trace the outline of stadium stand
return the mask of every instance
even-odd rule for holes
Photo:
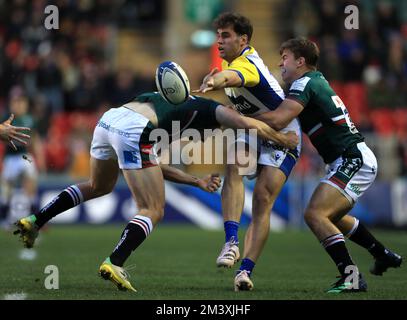
[[[88,164],[84,156],[90,142],[93,126],[100,114],[109,107],[121,104],[142,92],[155,90],[153,75],[158,62],[176,57],[188,68],[192,88],[196,87],[211,64],[216,65],[216,46],[206,49],[196,49],[188,43],[189,33],[198,28],[211,29],[210,21],[193,21],[183,16],[182,8],[167,8],[165,0],[113,1],[56,1],[60,17],[59,30],[46,30],[43,25],[45,0],[0,1],[0,114],[8,114],[9,94],[14,87],[21,87],[31,101],[31,111],[44,144],[48,174],[69,174],[72,178],[86,175]],[[348,108],[353,120],[366,137],[382,163],[387,163],[379,171],[379,179],[388,181],[407,174],[407,62],[406,58],[407,20],[407,2],[400,0],[349,1],[345,0],[275,0],[235,1],[219,0],[224,9],[244,12],[254,23],[255,30],[253,44],[264,58],[271,71],[278,76],[278,49],[281,42],[293,36],[306,36],[317,42],[321,49],[320,68]],[[307,179],[321,175],[324,166],[306,137],[301,160],[294,170],[293,179]],[[360,9],[360,29],[347,32],[343,27],[344,6],[355,3]],[[204,166],[190,165],[190,172],[198,172]],[[180,38],[176,39],[163,29],[174,31]],[[222,101],[223,92],[213,97]],[[167,44],[171,41],[177,40],[177,46]],[[177,21],[171,26],[170,18]],[[0,144],[0,155],[4,148]]]
[[[399,154],[405,154],[407,119],[407,63],[405,57],[407,53],[407,5],[406,1],[390,0],[358,1],[310,0],[301,1],[292,0],[278,4],[278,9],[281,13],[278,24],[286,26],[279,41],[292,37],[303,36],[310,38],[320,46],[321,52],[319,68],[329,80],[333,88],[342,99],[347,107],[352,119],[361,131],[376,136],[375,140],[379,141],[381,137],[396,136],[394,148],[399,150]],[[359,30],[346,30],[343,23],[346,17],[344,10],[347,5],[357,5],[359,9]],[[384,174],[385,170],[379,173],[379,177],[387,179],[402,175],[406,170],[405,159],[391,177]],[[377,149],[386,148],[380,144],[373,142]],[[284,21],[293,21],[286,25]],[[390,152],[397,154],[396,149]],[[298,10],[291,10],[294,6]]]

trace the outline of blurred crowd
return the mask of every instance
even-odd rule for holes
[[[285,32],[281,39],[301,36],[308,37],[319,45],[321,53],[319,67],[334,89],[346,104],[353,120],[361,131],[368,136],[372,133],[387,137],[390,143],[394,143],[394,149],[396,161],[398,167],[394,174],[407,175],[407,1],[400,0],[290,0],[285,2],[281,22],[288,21],[292,23],[286,24]],[[345,9],[349,4],[358,7],[358,29],[346,29],[344,20],[355,10],[351,9],[345,14]],[[377,139],[372,142],[374,150],[381,147]]]
[[[288,30],[286,37],[299,36],[305,36],[317,42],[321,50],[320,68],[330,81],[335,80],[346,82],[363,82],[369,87],[369,107],[407,107],[407,2],[402,0],[361,0],[357,1],[341,0],[292,0],[287,2],[287,9],[295,7],[297,9],[287,11],[287,19],[293,22]],[[345,7],[351,4],[356,5],[359,9],[359,29],[346,30],[344,22],[351,13],[345,13]]]
[[[40,0],[29,1],[25,0],[0,1],[0,65],[0,110],[6,107],[8,95],[12,87],[18,85],[22,86],[30,99],[39,103],[45,103],[46,114],[65,111],[94,111],[104,104],[119,104],[152,87],[151,83],[144,78],[140,79],[133,70],[115,70],[113,64],[114,36],[119,25],[117,21],[124,23],[128,19],[120,19],[128,13],[129,6],[124,5],[124,1],[51,1],[59,9],[59,30],[47,30],[44,26],[45,13],[44,9],[48,2]]]
[[[59,0],[55,1],[35,0],[0,0],[0,115],[9,115],[12,100],[22,96],[29,100],[29,111],[35,123],[35,129],[41,139],[46,161],[44,168],[49,172],[59,172],[69,170],[75,175],[86,175],[89,144],[93,126],[101,112],[112,106],[120,105],[142,92],[155,90],[153,75],[149,76],[130,68],[118,68],[114,58],[118,35],[123,29],[132,28],[154,35],[165,25],[167,0]],[[316,41],[321,49],[320,68],[349,108],[354,120],[364,133],[396,134],[400,169],[397,171],[407,175],[407,43],[407,0],[362,0],[356,1],[334,0],[287,0],[282,3],[280,24],[284,26],[280,41],[295,36],[306,36]],[[313,156],[316,152],[306,143],[303,159],[298,170],[304,174],[314,174],[322,167],[319,159]],[[359,30],[345,30],[343,22],[345,18],[344,7],[351,2],[359,7]],[[53,4],[59,9],[59,30],[47,30],[44,26],[44,7]],[[381,121],[372,121],[374,116]],[[384,109],[393,111],[387,114]]]
[[[48,170],[53,171],[66,170],[69,162],[74,166],[75,160],[70,161],[58,160],[69,152],[69,141],[62,147],[59,138],[67,138],[78,137],[72,147],[72,152],[78,149],[78,144],[81,139],[74,129],[87,122],[87,112],[93,120],[93,115],[102,112],[108,107],[122,104],[143,92],[154,90],[154,79],[138,73],[130,68],[115,68],[114,61],[115,35],[122,26],[135,28],[156,22],[163,10],[162,5],[164,1],[139,0],[135,1],[80,0],[76,1],[62,0],[57,1],[29,0],[0,1],[0,114],[9,114],[12,100],[16,92],[29,100],[30,106],[29,110],[36,124],[36,129],[45,142],[45,150],[49,149]],[[43,9],[50,4],[57,6],[59,19],[57,30],[47,30],[44,26],[44,21],[47,16]],[[70,135],[65,135],[66,129],[73,127],[74,131]],[[77,116],[63,116],[73,113]],[[58,122],[59,117],[65,120]]]

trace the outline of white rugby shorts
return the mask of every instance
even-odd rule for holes
[[[378,164],[375,155],[371,150],[363,141],[355,145],[360,152],[360,157],[355,157],[349,158],[341,156],[331,163],[327,165],[327,175],[321,179],[321,183],[326,183],[338,189],[349,201],[353,205],[363,194],[375,180],[377,173]]]
[[[2,178],[7,181],[13,181],[24,175],[31,178],[36,179],[38,174],[35,164],[23,159],[22,154],[11,154],[4,157],[3,165]],[[33,156],[27,155],[31,158]]]
[[[149,135],[153,128],[151,122],[145,117],[134,111],[124,107],[113,108],[104,113],[98,122],[95,128],[91,145],[90,153],[93,158],[101,160],[118,159],[118,164],[120,169],[140,169],[158,165],[157,156],[153,147],[154,143],[149,140]]]

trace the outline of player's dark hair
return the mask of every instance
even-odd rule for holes
[[[239,35],[247,35],[248,39],[248,42],[250,42],[253,32],[253,27],[249,19],[237,13],[226,12],[219,15],[215,20],[213,24],[216,29],[222,28],[226,28],[232,26],[234,31]]]
[[[290,39],[284,42],[280,47],[280,56],[285,49],[286,49],[291,51],[296,59],[303,57],[307,65],[316,69],[317,65],[319,56],[319,49],[317,45],[313,42],[307,39],[303,38],[293,38],[295,39]]]

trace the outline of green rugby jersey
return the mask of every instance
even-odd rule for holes
[[[345,150],[357,143],[364,141],[363,137],[358,131],[353,123],[345,106],[341,99],[338,97],[320,71],[309,71],[300,78],[293,82],[286,98],[295,100],[301,104],[304,108],[302,112],[298,116],[303,130],[309,137],[312,143],[323,159],[325,163],[330,163],[342,155]]]
[[[152,92],[150,93],[146,93],[139,96],[134,99],[138,102],[149,102],[153,104],[158,120],[158,127],[166,130],[171,133],[172,129],[172,121],[179,121],[181,131],[182,131],[188,128],[201,129],[217,128],[219,125],[216,119],[216,107],[222,104],[212,100],[196,96],[192,96],[184,103],[177,105],[170,104],[166,100],[162,98],[160,94],[156,92]]]

